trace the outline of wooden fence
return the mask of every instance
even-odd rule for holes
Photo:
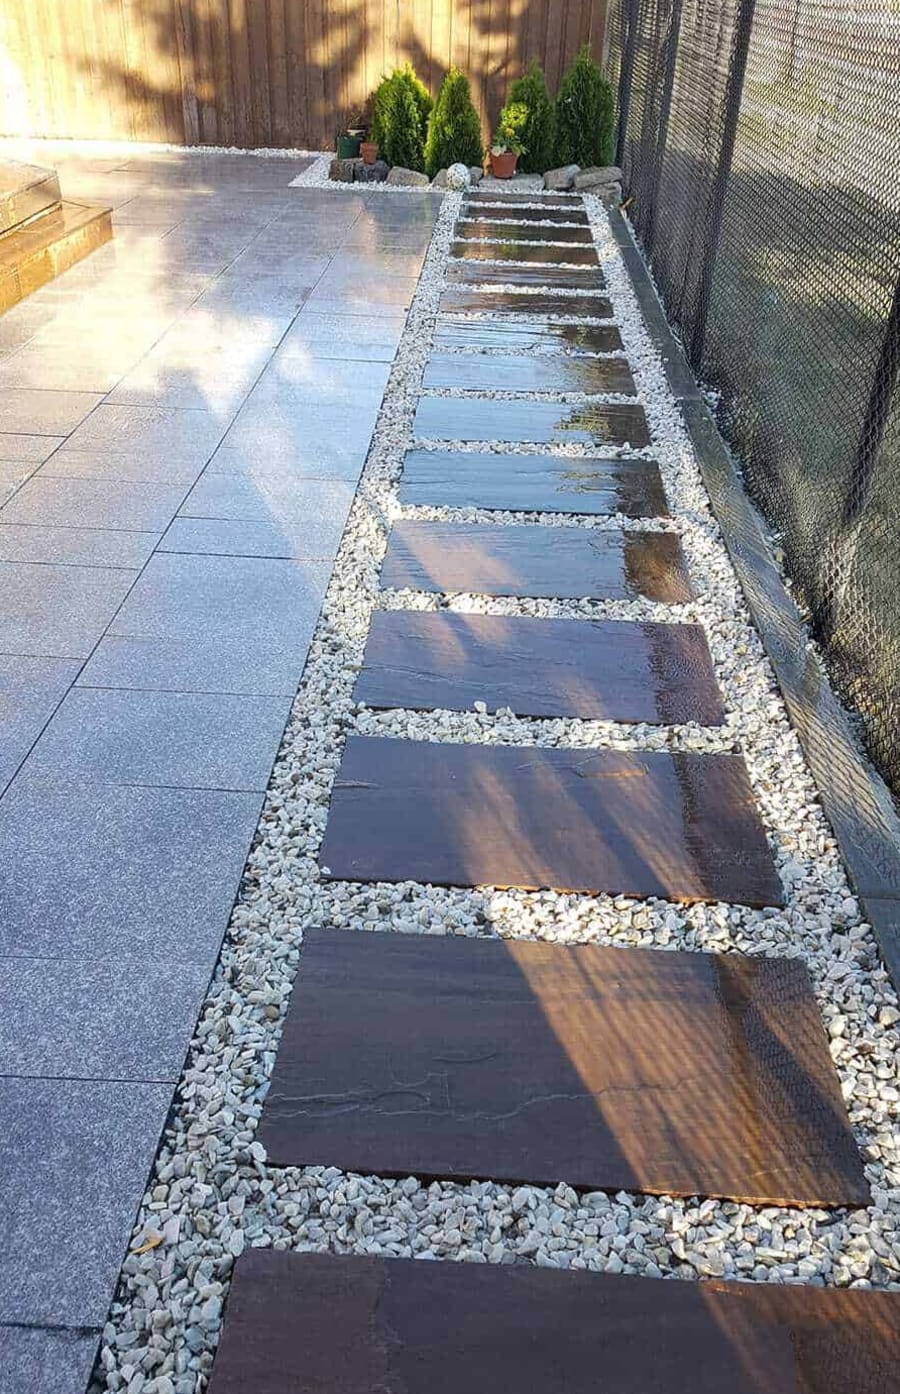
[[[0,7],[0,133],[7,135],[137,140],[250,147],[332,148],[337,127],[358,111],[383,72],[408,58],[433,92],[450,61],[466,71],[486,124],[494,119],[509,82],[534,55],[543,62],[552,91],[575,49],[586,39],[601,56],[607,0],[6,0]]]

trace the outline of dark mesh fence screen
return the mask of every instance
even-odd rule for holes
[[[900,795],[900,381],[900,5],[894,0],[611,0],[610,63],[620,102],[619,159],[623,167],[629,214],[698,377],[720,393],[720,424],[743,462],[747,484],[781,542],[787,568],[809,607],[812,626],[829,659],[835,686],[860,715],[869,749]]]

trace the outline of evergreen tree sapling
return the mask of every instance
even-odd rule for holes
[[[469,82],[457,68],[451,67],[445,77],[430,117],[425,152],[425,172],[432,178],[442,169],[459,162],[469,167],[482,165],[483,153],[480,119],[471,99]]]
[[[562,79],[556,101],[556,164],[563,165],[574,163],[584,167],[610,164],[613,155],[614,101],[612,89],[600,66],[592,60],[589,44],[584,44]]]
[[[555,109],[547,91],[543,70],[536,59],[532,59],[525,74],[514,80],[509,89],[508,104],[523,104],[528,109],[528,117],[521,134],[524,150],[519,160],[519,168],[522,172],[542,174],[553,167],[555,156]]]
[[[400,166],[419,171],[424,171],[424,143],[432,102],[426,89],[416,76],[411,66],[407,64],[382,80],[373,97],[370,137],[378,146],[380,155],[390,166]]]

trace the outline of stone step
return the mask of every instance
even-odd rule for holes
[[[401,520],[392,527],[380,578],[384,587],[442,593],[467,593],[539,598],[613,600],[643,597],[665,604],[684,603],[694,598],[679,538],[673,533],[646,532],[529,525],[494,526],[490,524]]]
[[[258,1132],[271,1166],[323,1165],[365,1174],[445,1178],[731,1199],[762,1205],[866,1205],[869,1192],[807,968],[800,959],[353,930],[310,928],[305,933],[298,974]],[[518,810],[524,830],[537,827],[541,816],[530,806]],[[416,799],[407,818],[412,849],[419,847]],[[484,785],[479,801],[500,804],[504,791]],[[615,788],[609,790],[610,824],[623,806]],[[709,766],[735,757],[699,756]],[[505,751],[515,761],[536,752]],[[600,758],[579,750],[587,766]],[[568,834],[580,831],[570,816]]]
[[[505,391],[538,395],[555,392],[594,394],[610,393],[635,395],[636,387],[627,359],[623,356],[605,358],[544,355],[463,354],[434,352],[429,356],[422,383],[425,389],[453,389],[476,392]]]
[[[540,454],[494,453],[471,451],[415,450],[406,453],[399,489],[400,503],[407,505],[592,515],[620,513],[632,518],[665,517],[669,512],[658,464],[651,460],[623,457],[609,459],[575,458]]]
[[[0,235],[4,235],[28,222],[33,218],[59,205],[61,197],[58,177],[53,170],[16,161],[0,160]]]
[[[0,238],[0,312],[9,308],[66,270],[112,237],[111,213],[107,208],[64,201],[60,206],[35,218],[31,222]]]
[[[480,701],[490,713],[506,707],[521,716],[667,724],[721,725],[724,713],[705,635],[698,625],[462,614],[446,611],[416,613],[402,610],[374,612],[353,699],[375,709],[395,708],[469,711]]]
[[[443,886],[488,887],[661,898],[677,902],[720,901],[760,908],[783,905],[783,892],[758,814],[742,756],[451,744],[351,736],[335,781],[320,861],[325,878],[352,881],[416,882]]]
[[[509,351],[530,352],[547,349],[566,354],[601,354],[619,351],[623,346],[619,329],[616,325],[564,324],[547,319],[539,323],[520,323],[508,319],[488,320],[453,318],[442,314],[437,321],[433,342],[435,349],[461,349],[471,351]]]
[[[503,221],[497,222],[461,219],[456,225],[455,234],[458,239],[477,242],[487,239],[494,241],[545,244],[591,244],[593,240],[589,227],[547,226],[540,224],[512,224]],[[563,261],[567,260],[561,247],[558,259]]]
[[[587,215],[582,208],[575,206],[568,208],[542,207],[537,208],[465,203],[461,211],[461,218],[472,223],[486,222],[502,218],[506,227],[509,220],[521,225],[550,222],[560,224],[588,225]]]
[[[561,247],[551,243],[513,240],[511,236],[508,240],[491,242],[464,240],[455,241],[451,247],[451,257],[462,261],[529,263],[545,268],[560,268],[565,265],[597,266],[600,262],[594,245],[576,245]],[[506,267],[501,274],[508,274]],[[544,283],[550,284],[545,275]]]
[[[466,397],[423,396],[419,401],[413,427],[416,439],[472,442],[526,444],[579,444],[597,447],[609,445],[639,449],[651,444],[644,408],[638,404],[622,403],[601,404],[590,402],[575,404],[527,400],[512,402],[507,400]]]
[[[529,286],[538,291],[547,288],[586,291],[604,289],[605,280],[599,266],[524,265],[518,264],[461,260],[448,262],[446,277],[448,285],[496,285]],[[493,247],[489,244],[461,243],[463,247]],[[584,251],[594,252],[594,248],[585,248]],[[542,251],[547,249],[539,247],[534,250]]]
[[[237,1262],[208,1394],[368,1394],[381,1389],[415,1394],[493,1394],[507,1390],[531,1394],[802,1394],[889,1394],[900,1362],[900,1293],[761,1283],[665,1281],[646,1277],[557,1270],[526,1263],[511,1266],[250,1249]]]
[[[555,295],[524,291],[506,290],[490,285],[478,289],[462,285],[450,287],[442,293],[440,310],[445,313],[474,313],[495,315],[558,316],[571,320],[584,319],[609,319],[612,314],[612,305],[607,297],[599,295]]]

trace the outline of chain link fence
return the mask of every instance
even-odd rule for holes
[[[900,218],[900,0],[610,0],[610,71],[619,93],[618,163],[622,164],[629,216],[651,264],[663,300],[699,379],[720,394],[719,423],[743,464],[747,485],[782,546],[785,566],[804,600],[839,694],[858,715],[869,752],[900,796]]]

